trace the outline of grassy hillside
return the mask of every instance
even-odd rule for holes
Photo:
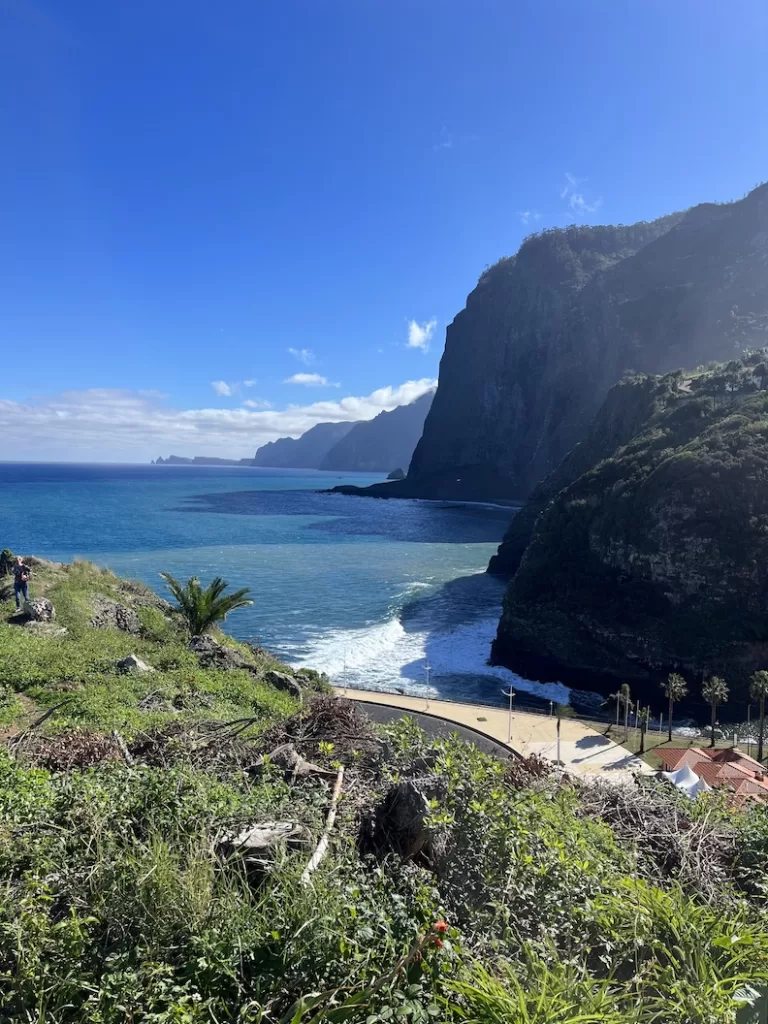
[[[3,604],[1,629],[5,743],[0,750],[0,1020],[54,1024],[183,1024],[426,1021],[534,1024],[732,1024],[753,983],[768,979],[768,935],[764,920],[768,814],[762,806],[732,812],[711,795],[692,805],[651,781],[629,788],[563,780],[539,762],[499,761],[453,738],[431,744],[408,719],[386,729],[375,728],[351,703],[311,689],[318,681],[305,676],[301,702],[271,686],[264,675],[276,664],[265,653],[239,648],[253,669],[200,669],[177,616],[150,592],[85,564],[71,568],[35,566],[35,592],[49,594],[66,634],[39,635],[11,621],[12,606]],[[141,634],[92,626],[94,601],[116,600],[140,616]],[[256,855],[242,843],[243,831],[288,822],[292,838]],[[332,790],[340,794],[327,853],[315,871],[306,874],[333,805]],[[146,675],[117,673],[113,661],[133,652],[158,670]],[[69,702],[31,730],[28,725],[63,700]]]
[[[48,721],[48,728],[119,729],[130,735],[171,721],[187,723],[205,719],[226,719],[246,714],[258,716],[265,726],[296,709],[292,697],[263,682],[264,672],[284,667],[266,652],[256,651],[219,632],[218,638],[241,653],[256,671],[237,670],[224,673],[199,667],[197,656],[190,651],[182,620],[168,605],[142,584],[120,580],[113,574],[87,562],[75,562],[72,566],[34,561],[31,595],[50,598],[56,611],[55,623],[36,632],[14,623],[11,577],[0,577],[0,684],[3,700],[0,723],[23,722],[54,706],[61,705]],[[140,632],[134,634],[115,628],[93,628],[88,624],[98,612],[102,598],[135,612]],[[133,653],[157,671],[148,674],[122,673],[115,662]]]

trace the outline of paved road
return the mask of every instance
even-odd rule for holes
[[[425,713],[477,730],[503,746],[508,746],[525,757],[535,753],[554,762],[557,757],[556,718],[516,711],[512,715],[510,740],[510,715],[505,709],[407,696],[398,694],[336,687],[335,691],[338,696],[420,713]],[[626,775],[631,772],[654,774],[653,769],[643,760],[600,733],[574,719],[563,719],[561,723],[560,758],[568,770],[581,775],[605,774]]]

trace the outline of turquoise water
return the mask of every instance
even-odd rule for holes
[[[0,464],[0,547],[56,559],[88,558],[162,591],[161,570],[183,578],[197,574],[205,582],[215,575],[252,589],[253,607],[237,611],[227,621],[227,629],[240,638],[259,642],[292,664],[318,667],[342,685],[497,701],[508,684],[535,699],[567,699],[567,690],[558,684],[542,685],[485,665],[498,619],[503,585],[483,572],[510,519],[508,508],[428,502],[385,501],[316,493],[339,483],[368,484],[380,476],[241,468]]]

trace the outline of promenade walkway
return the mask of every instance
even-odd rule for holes
[[[438,717],[446,721],[473,729],[525,756],[536,754],[554,762],[557,757],[556,718],[516,711],[512,714],[510,742],[510,715],[507,709],[390,693],[336,687],[337,696]],[[561,719],[560,758],[567,770],[580,775],[641,773],[655,774],[650,766],[625,748],[575,719]]]

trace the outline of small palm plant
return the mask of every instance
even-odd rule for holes
[[[250,588],[242,588],[230,594],[223,594],[229,584],[220,577],[216,577],[206,588],[202,587],[197,577],[192,577],[183,585],[169,573],[160,573],[171,593],[178,603],[178,608],[192,636],[198,636],[210,631],[215,624],[224,620],[229,613],[238,608],[252,605],[253,601],[246,596],[250,593]]]
[[[718,705],[723,704],[728,700],[729,690],[726,681],[720,677],[716,676],[712,676],[705,681],[702,688],[702,694],[704,698],[711,706],[711,737],[710,746],[715,747],[715,731]]]
[[[758,761],[762,761],[763,755],[765,713],[766,697],[768,697],[768,671],[761,670],[754,673],[751,678],[750,693],[751,697],[758,701],[759,709],[759,721],[758,750],[757,757]]]
[[[673,708],[675,703],[687,695],[688,691],[687,685],[685,679],[680,675],[676,673],[671,673],[666,680],[662,681],[661,687],[665,695],[668,699],[668,741],[671,742],[672,738],[672,730]]]

